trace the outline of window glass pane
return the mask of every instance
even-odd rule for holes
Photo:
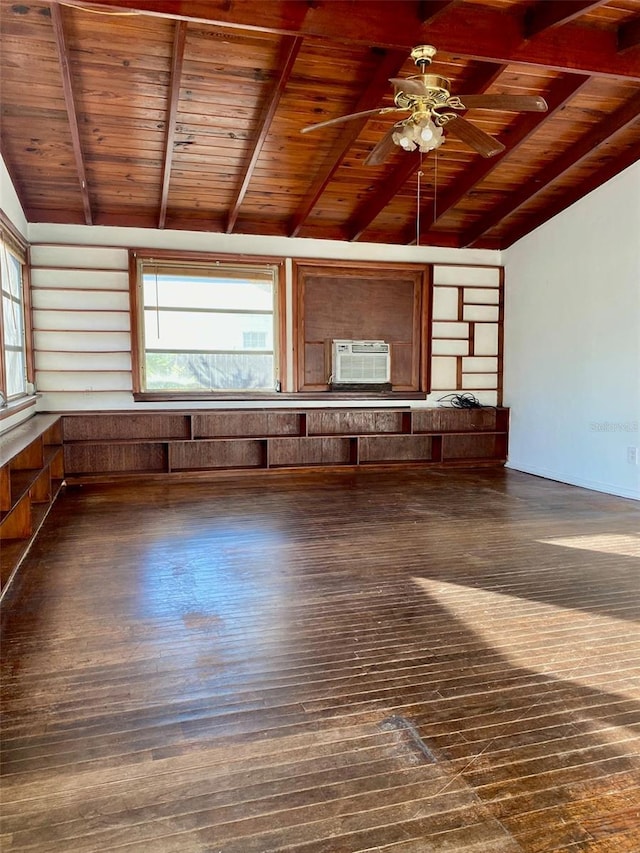
[[[245,350],[244,333],[262,333],[266,342],[263,348],[273,349],[273,319],[271,315],[253,314],[226,314],[145,310],[145,337],[148,349],[187,350]]]
[[[26,393],[26,362],[22,283],[22,263],[7,248],[3,242],[0,247],[2,257],[0,265],[2,288],[2,321],[4,348],[3,354],[7,387],[3,390],[9,399]]]
[[[186,278],[179,279],[167,276],[158,276],[157,282],[154,274],[144,274],[144,297],[145,307],[165,306],[172,307],[221,310],[263,310],[271,312],[273,302],[273,285],[269,283],[245,281],[216,280],[212,278]]]
[[[254,354],[206,354],[156,353],[148,352],[146,358],[146,386],[148,390],[180,390],[185,391],[208,390],[264,390],[273,388],[273,359],[272,355]]]
[[[20,303],[8,298],[3,293],[3,310],[4,340],[6,346],[22,346],[24,336],[22,320],[22,307]]]
[[[201,264],[178,262],[173,266],[164,262],[157,267],[149,263],[143,264],[142,277],[144,356],[144,389],[149,390],[199,391],[230,390],[273,390],[275,383],[275,358],[274,309],[277,267],[260,268],[221,266],[205,268]]]
[[[2,287],[3,295],[11,296],[18,300],[21,300],[21,265],[17,258],[9,252],[3,244],[2,249]]]
[[[26,393],[26,365],[24,352],[19,350],[5,350],[6,379],[7,385],[7,398]]]

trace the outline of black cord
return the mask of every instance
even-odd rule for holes
[[[468,392],[458,394],[448,394],[438,399],[438,402],[450,402],[451,407],[467,409],[476,408],[482,408],[482,406],[478,399],[472,394]]]

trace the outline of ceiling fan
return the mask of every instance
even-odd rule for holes
[[[332,125],[366,116],[393,113],[410,113],[407,117],[393,125],[371,151],[365,161],[365,165],[378,165],[384,162],[398,146],[408,151],[419,150],[423,153],[438,147],[445,141],[443,128],[485,157],[495,156],[506,148],[502,143],[461,116],[454,111],[472,109],[523,111],[547,111],[547,104],[541,96],[497,94],[493,95],[451,95],[449,79],[426,72],[437,51],[432,45],[421,45],[414,48],[410,54],[420,73],[406,78],[390,78],[395,90],[394,99],[395,106],[368,110],[342,116],[305,127],[300,132],[305,133]]]

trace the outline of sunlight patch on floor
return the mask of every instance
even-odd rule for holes
[[[509,666],[526,669],[562,681],[568,681],[596,690],[636,699],[638,695],[637,657],[640,644],[640,632],[634,622],[589,611],[560,606],[548,602],[468,585],[463,585],[420,577],[412,577],[413,582],[436,603],[485,644],[491,658],[497,652]],[[622,638],[628,644],[626,654],[612,653],[612,637],[618,644]]]
[[[619,555],[623,556],[640,557],[640,534],[635,535],[623,534],[599,534],[595,535],[583,535],[551,539],[537,540],[539,543]]]

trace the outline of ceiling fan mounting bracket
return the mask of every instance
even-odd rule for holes
[[[416,65],[424,71],[424,67],[430,65],[437,51],[435,47],[431,45],[420,45],[413,48],[410,55]]]

